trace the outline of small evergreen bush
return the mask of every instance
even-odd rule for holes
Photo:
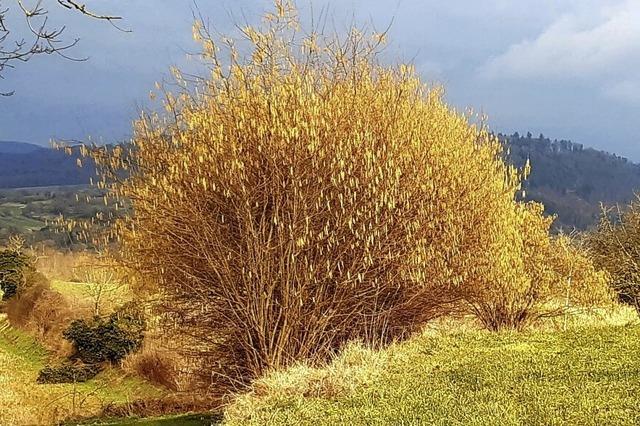
[[[40,371],[36,383],[43,384],[79,383],[87,381],[95,377],[101,370],[100,366],[95,364],[73,364],[68,363],[57,366],[47,366]]]
[[[128,354],[139,349],[143,341],[145,326],[144,314],[134,305],[129,303],[117,310],[106,319],[95,317],[91,320],[78,319],[73,321],[62,335],[73,344],[75,352],[71,358],[79,360],[87,364],[96,364],[108,361],[112,363],[118,362]]]
[[[33,259],[29,256],[17,250],[6,249],[0,251],[0,289],[3,293],[2,300],[6,301],[14,297],[21,289],[25,281],[25,271],[33,269]]]

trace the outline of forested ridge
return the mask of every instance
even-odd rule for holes
[[[621,156],[585,147],[581,144],[565,140],[552,140],[542,135],[535,137],[529,133],[524,136],[515,133],[511,135],[498,135],[508,148],[507,159],[517,166],[522,167],[529,158],[532,172],[523,184],[526,199],[544,203],[546,213],[558,215],[553,227],[569,230],[574,227],[581,229],[588,228],[596,223],[601,211],[600,203],[610,205],[618,203],[624,204],[634,198],[634,192],[640,188],[640,166]]]

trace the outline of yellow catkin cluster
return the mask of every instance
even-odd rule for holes
[[[211,76],[195,89],[180,94],[166,93],[166,114],[147,115],[137,122],[132,145],[127,149],[98,149],[92,154],[101,167],[114,198],[129,200],[135,214],[117,223],[114,233],[122,244],[122,259],[161,295],[161,308],[198,357],[220,363],[213,369],[224,377],[247,378],[301,359],[324,359],[350,338],[376,344],[404,336],[454,306],[471,306],[480,316],[485,298],[505,300],[507,310],[519,304],[544,274],[549,225],[539,209],[513,201],[520,182],[519,172],[502,162],[502,144],[484,128],[444,104],[441,89],[424,86],[411,66],[385,67],[375,59],[385,34],[369,36],[353,29],[347,37],[325,37],[313,32],[301,36],[295,9],[287,2],[279,2],[260,27],[242,29],[249,53],[243,56],[233,40],[223,39],[217,45],[198,24],[193,35],[204,43],[203,55],[211,67]],[[187,84],[176,70],[177,81]]]

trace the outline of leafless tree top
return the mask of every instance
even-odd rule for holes
[[[68,39],[63,36],[65,26],[52,26],[49,22],[48,9],[42,5],[43,1],[9,0],[10,6],[6,6],[7,1],[0,0],[0,79],[4,79],[4,73],[7,68],[13,68],[16,62],[26,62],[36,55],[48,54],[57,54],[69,60],[82,61],[87,59],[70,56],[67,51],[78,43],[78,38]],[[107,21],[119,29],[117,23],[123,17],[100,13],[91,9],[84,3],[73,0],[56,0],[56,6],[62,7],[96,20]],[[13,92],[0,92],[0,96],[10,96]],[[10,14],[14,9],[16,13]]]

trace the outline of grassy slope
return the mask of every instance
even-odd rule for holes
[[[0,379],[0,425],[27,424],[49,424],[62,420],[70,415],[92,415],[97,413],[102,405],[112,402],[119,403],[146,396],[151,397],[160,397],[162,391],[136,379],[126,377],[116,370],[106,371],[91,381],[75,386],[71,384],[53,385],[37,385],[36,380],[38,372],[46,363],[48,357],[46,351],[25,334],[0,324]]]
[[[93,305],[93,296],[96,292],[99,285],[94,283],[74,282],[55,280],[51,280],[51,287],[52,289],[62,294],[73,304],[83,303]],[[131,300],[131,295],[127,286],[119,286],[116,284],[105,284],[103,287],[103,292],[101,296],[101,304],[106,306],[115,307],[119,306]]]
[[[156,398],[162,396],[166,391],[158,389],[134,378],[127,377],[116,369],[101,374],[95,379],[77,386],[69,385],[39,385],[35,383],[38,371],[49,361],[49,353],[26,334],[10,327],[4,318],[0,318],[0,408],[0,425],[25,424],[51,424],[65,419],[73,415],[75,405],[75,415],[86,417],[97,414],[102,405],[110,403],[125,403],[129,401],[144,398]],[[147,419],[118,419],[90,420],[80,424],[172,426],[191,426],[210,425],[217,421],[216,415],[188,414]],[[92,284],[54,280],[51,287],[73,302],[86,302],[90,297]],[[116,299],[120,305],[127,298],[126,288],[116,288],[112,291],[107,291],[103,297]]]
[[[640,330],[638,326],[604,326],[600,319],[569,324],[570,331],[536,331],[520,334],[505,333],[432,331],[410,341],[376,353],[353,345],[327,369],[299,367],[258,381],[254,393],[241,398],[227,410],[227,420],[233,424],[459,424],[483,425],[504,424],[640,424]],[[19,419],[63,418],[73,409],[73,387],[69,385],[35,385],[35,376],[46,360],[46,354],[27,337],[11,331],[18,340],[0,336],[0,383],[7,383],[0,392],[0,406],[9,408],[0,414],[0,424],[30,423]],[[76,389],[76,399],[89,395],[80,412],[86,415],[95,413],[100,404],[109,401],[121,402],[153,393],[153,389],[139,382],[120,378],[114,371]],[[209,418],[186,416],[141,420],[118,420],[104,424],[193,425],[210,424]],[[54,281],[53,288],[72,298],[87,298],[89,284]]]
[[[327,369],[312,369],[301,367],[263,379],[255,385],[253,394],[241,398],[226,411],[227,421],[232,424],[422,424],[505,425],[636,425],[640,423],[640,328],[637,324],[626,326],[588,327],[566,331],[538,331],[519,334],[504,333],[496,334],[480,331],[426,333],[422,336],[380,352],[351,347]]]

